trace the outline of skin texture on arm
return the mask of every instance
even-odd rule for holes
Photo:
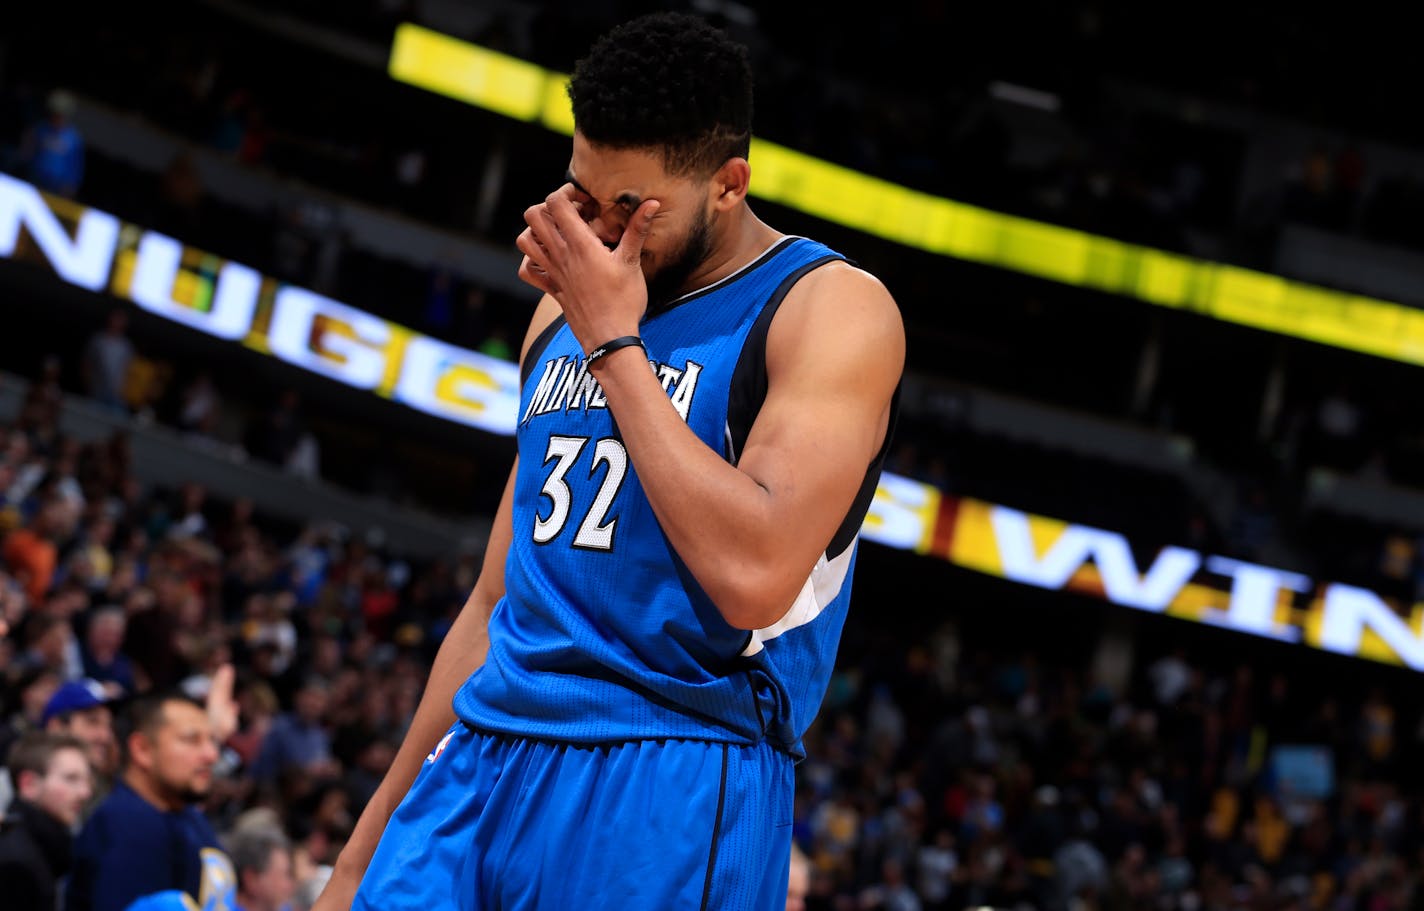
[[[903,370],[905,343],[903,324],[895,301],[877,279],[849,264],[835,263],[813,271],[792,287],[773,321],[767,343],[768,393],[737,465],[731,465],[693,433],[676,413],[640,348],[625,348],[605,356],[591,370],[603,388],[631,459],[663,530],[727,622],[750,630],[771,625],[789,608],[846,514],[887,431],[891,401]],[[662,203],[644,200],[630,218],[616,248],[610,250],[585,221],[566,187],[525,213],[529,227],[518,243],[526,257],[520,275],[556,298],[584,351],[615,337],[635,334],[648,300],[640,253]],[[710,182],[709,206],[735,213],[746,188],[745,162],[733,161]]]
[[[470,595],[439,648],[426,687],[408,731],[386,775],[360,817],[313,911],[347,911],[388,820],[410,787],[427,755],[456,720],[452,704],[456,691],[484,661],[488,647],[487,623],[492,609],[505,592],[504,566],[512,535],[512,500],[517,461],[516,457],[494,519],[478,579]],[[524,350],[557,313],[557,305],[547,300],[537,309],[524,343]]]
[[[898,312],[886,290],[868,274],[847,265],[834,263],[813,272],[792,288],[772,324],[767,345],[768,393],[736,467],[697,439],[671,406],[668,397],[636,349],[610,354],[596,371],[652,507],[672,544],[729,623],[748,630],[771,625],[788,609],[845,516],[886,433],[892,396],[900,377],[904,339]]]

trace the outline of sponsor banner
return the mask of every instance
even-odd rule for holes
[[[427,413],[501,435],[513,434],[518,401],[517,365],[441,342],[410,329],[303,288],[277,281],[243,265],[187,245],[177,239],[121,221],[109,214],[46,194],[15,178],[0,173],[0,256],[42,264],[71,285],[120,297],[149,312],[215,338],[232,341],[356,389],[368,391]]]
[[[1126,608],[1173,617],[1340,654],[1424,671],[1424,603],[1402,604],[1357,586],[1310,578],[1294,572],[1176,546],[1163,547],[1150,561],[1140,565],[1127,538],[1119,533],[1032,514],[975,499],[951,497],[925,484],[887,474],[876,494],[862,534],[867,539],[940,559],[961,567],[1043,589],[1089,595]]]
[[[231,341],[357,389],[368,391],[438,417],[503,435],[513,434],[518,406],[518,366],[447,344],[312,291],[277,281],[247,267],[98,211],[41,192],[26,183],[0,173],[0,256],[40,264],[74,286],[123,298],[152,313],[218,339]],[[1128,540],[1118,533],[1039,516],[982,501],[953,497],[929,485],[886,472],[879,484],[862,530],[865,539],[1038,588],[1088,594],[1131,609],[1157,613],[1342,654],[1424,670],[1424,604],[1396,605],[1368,590],[1176,546],[1161,549],[1147,566],[1138,564]]]

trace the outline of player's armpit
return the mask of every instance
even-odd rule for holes
[[[903,370],[905,351],[904,327],[894,299],[877,279],[849,265],[836,263],[811,272],[793,287],[773,320],[767,343],[768,393],[739,458],[737,469],[757,484],[753,495],[700,515],[688,509],[672,520],[688,523],[673,533],[678,551],[729,622],[744,629],[762,628],[776,621],[792,603],[846,515],[889,429],[891,404]],[[672,515],[660,514],[666,525]]]

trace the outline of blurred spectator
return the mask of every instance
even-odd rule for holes
[[[238,88],[231,92],[224,101],[221,115],[214,132],[212,143],[215,148],[231,155],[242,163],[250,165],[260,164],[266,159],[269,145],[272,139],[272,132],[268,125],[265,110],[252,93],[245,88]]]
[[[205,512],[207,490],[203,485],[193,482],[186,482],[179,485],[175,514],[176,518],[166,529],[166,536],[171,539],[186,539],[195,538],[207,540],[210,536],[209,524]]]
[[[237,879],[237,907],[244,911],[287,911],[296,892],[291,845],[281,829],[271,825],[238,825],[224,843],[232,861]]]
[[[293,709],[280,715],[273,721],[251,771],[259,782],[274,783],[289,772],[296,771],[316,779],[331,778],[339,774],[339,767],[332,756],[330,735],[325,726],[325,717],[329,702],[329,684],[320,677],[307,676],[293,697]]]
[[[216,435],[222,415],[222,400],[209,371],[201,370],[183,390],[177,418],[178,427],[186,432],[209,437]]]
[[[490,357],[506,361],[514,361],[517,353],[507,331],[504,326],[496,324],[489,327],[487,334],[477,347],[477,351]]]
[[[78,516],[74,504],[61,496],[52,494],[45,500],[29,525],[12,531],[0,542],[0,554],[9,573],[24,586],[31,603],[39,603],[48,595],[54,582],[60,545],[66,542],[73,533]]]
[[[958,862],[953,833],[948,828],[940,828],[931,841],[920,847],[915,861],[918,872],[918,889],[928,911],[944,911],[948,909]]]
[[[46,428],[57,428],[64,395],[61,383],[62,363],[59,357],[51,355],[44,358],[39,375],[27,388],[20,413],[16,420],[17,427],[31,433],[43,433]]]
[[[389,768],[399,744],[391,739],[378,736],[363,744],[357,754],[356,761],[343,779],[343,783],[352,805],[352,812],[358,816],[375,793]]]
[[[1281,201],[1279,215],[1282,221],[1299,223],[1322,228],[1335,228],[1340,226],[1332,223],[1335,216],[1332,205],[1332,190],[1331,179],[1333,169],[1329,154],[1324,148],[1316,146],[1299,162],[1298,171],[1288,177]]]
[[[293,911],[309,911],[315,904],[332,873],[332,868],[330,864],[313,865],[310,872],[304,876],[299,876],[292,906]]]
[[[132,660],[122,651],[127,628],[127,616],[122,607],[117,605],[107,605],[96,609],[91,613],[84,636],[83,661],[86,676],[104,685],[105,692],[113,699],[134,693],[137,689]]]
[[[114,698],[95,679],[69,681],[61,685],[46,703],[41,718],[41,724],[46,732],[71,736],[83,745],[94,777],[93,792],[95,799],[86,806],[86,815],[110,790],[119,759],[110,703]]]
[[[20,154],[20,163],[30,181],[42,189],[71,199],[76,197],[83,180],[85,163],[85,143],[83,135],[73,121],[76,103],[73,94],[58,88],[49,94],[46,105],[46,117],[30,128],[22,143]]]
[[[897,858],[887,857],[881,862],[881,880],[862,891],[860,897],[860,908],[878,911],[921,911],[922,905],[918,897],[905,880],[903,865]]]
[[[423,317],[425,326],[438,335],[447,336],[453,326],[455,319],[454,303],[459,290],[456,279],[451,269],[443,263],[437,263],[430,271],[427,279],[426,296]]]
[[[67,619],[52,612],[33,613],[27,618],[23,631],[24,650],[19,654],[14,662],[14,667],[22,673],[32,669],[42,669],[52,672],[62,681],[74,680],[82,676],[82,663],[75,667],[70,663],[71,647],[75,639],[72,627]]]
[[[1230,522],[1230,540],[1237,555],[1246,559],[1256,560],[1265,559],[1265,548],[1274,541],[1276,526],[1276,513],[1270,504],[1267,492],[1261,484],[1249,483],[1246,490],[1240,495]]]
[[[160,176],[156,210],[152,216],[153,228],[189,243],[198,244],[205,243],[203,210],[204,204],[204,191],[196,160],[192,152],[185,148],[170,160]]]
[[[299,455],[299,449],[310,434],[301,411],[299,394],[294,389],[286,389],[279,396],[273,407],[250,426],[246,442],[248,452],[257,459],[282,467],[288,467]]]
[[[455,315],[452,338],[457,344],[474,349],[488,337],[490,327],[495,323],[495,314],[491,311],[489,293],[480,285],[470,285],[462,297],[462,303]]]
[[[6,636],[11,631],[19,628],[28,608],[27,597],[23,586],[2,567],[0,567],[0,643],[7,642]],[[0,656],[9,657],[0,645]],[[0,662],[0,667],[8,666],[8,660]]]
[[[82,585],[92,594],[100,594],[107,588],[114,575],[115,561],[113,550],[113,538],[116,528],[114,520],[105,510],[103,503],[95,503],[90,506],[64,563],[66,578]]]
[[[82,808],[91,796],[91,777],[83,745],[70,736],[35,732],[22,737],[10,750],[8,765],[17,796],[0,822],[0,886],[7,911],[56,911],[60,880],[68,873],[72,860],[72,831],[79,822]]]
[[[128,336],[128,316],[126,311],[115,307],[109,314],[103,329],[93,334],[85,348],[82,369],[86,395],[114,409],[127,410],[128,405],[125,395],[129,382],[129,374],[135,360],[135,348]]]
[[[27,732],[41,729],[43,707],[62,681],[57,674],[45,668],[22,668],[12,661],[0,666],[6,691],[9,695],[5,705],[8,713],[0,725],[0,759],[5,756],[12,743]],[[13,797],[14,789],[7,769],[0,762],[0,815],[8,807]]]
[[[1347,380],[1340,380],[1319,400],[1302,445],[1302,451],[1318,465],[1347,473],[1357,470],[1363,463],[1367,454],[1367,446],[1364,439],[1365,415],[1349,388]]]
[[[275,594],[257,593],[249,597],[246,604],[242,626],[243,643],[252,654],[265,656],[264,675],[271,679],[286,674],[293,664],[298,648],[298,631],[290,616],[290,612],[295,603],[295,597],[289,592],[280,592]]]
[[[178,644],[179,618],[184,603],[196,594],[184,572],[169,566],[158,565],[150,568],[146,584],[129,590],[124,606],[128,619],[124,650],[134,664],[136,677],[141,687],[163,688],[176,686],[184,671]]]
[[[279,700],[272,688],[265,680],[255,679],[245,685],[238,696],[239,706],[239,730],[228,740],[228,746],[234,750],[244,767],[250,768],[257,758],[273,722],[280,710]]]
[[[152,692],[139,697],[128,706],[123,771],[110,794],[85,824],[76,841],[74,871],[65,894],[67,911],[123,911],[136,898],[176,888],[204,906],[215,901],[222,907],[234,907],[234,873],[211,825],[198,807],[212,789],[213,771],[219,757],[211,721],[204,706],[184,696]]]
[[[255,504],[251,497],[236,497],[228,504],[226,517],[218,523],[214,533],[214,541],[223,554],[230,556],[254,536],[260,534],[254,524]]]

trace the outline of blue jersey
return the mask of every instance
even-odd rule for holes
[[[525,359],[517,440],[520,457],[514,492],[513,535],[505,570],[506,593],[491,612],[487,660],[456,693],[456,715],[477,729],[572,743],[598,743],[675,738],[754,744],[764,740],[799,758],[802,737],[824,698],[849,602],[858,533],[877,481],[889,438],[868,468],[856,503],[783,617],[768,629],[748,631],[729,626],[675,551],[657,522],[603,394],[571,332],[560,317],[535,341]],[[802,275],[842,256],[811,240],[788,236],[740,271],[646,314],[640,329],[652,367],[677,411],[700,439],[734,464],[766,393],[765,343],[770,322],[787,292]]]

